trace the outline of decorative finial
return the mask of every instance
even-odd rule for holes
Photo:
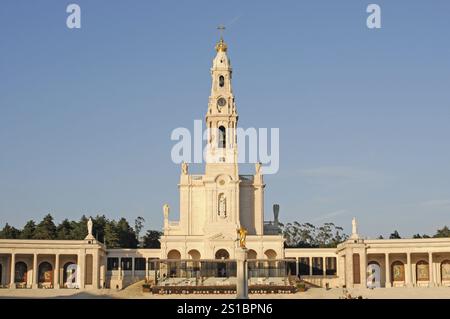
[[[220,25],[216,28],[219,30],[220,34],[220,39],[218,43],[216,44],[215,48],[217,52],[226,52],[227,50],[227,46],[223,39],[223,33],[225,29],[225,26],[221,25]]]

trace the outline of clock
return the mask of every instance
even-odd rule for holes
[[[227,103],[225,98],[222,97],[218,99],[217,104],[219,108],[220,109],[226,105],[226,103]]]

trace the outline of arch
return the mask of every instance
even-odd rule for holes
[[[218,131],[219,135],[218,133],[219,138],[218,143],[218,148],[226,148],[226,130],[224,126],[220,126]]]
[[[266,253],[264,253],[267,259],[276,259],[277,255],[277,254],[273,249],[269,249],[264,252]]]
[[[74,287],[77,281],[77,264],[71,261],[66,263],[65,263],[63,267],[63,284],[64,286],[69,288]]]
[[[27,276],[28,268],[26,263],[22,261],[20,261],[15,263],[15,275],[14,282],[17,283],[26,283],[27,281]]]
[[[51,285],[53,278],[53,269],[52,265],[48,262],[43,262],[39,265],[38,270],[38,283],[50,283]]]
[[[257,252],[254,250],[253,249],[249,249],[247,255],[249,260],[250,259],[257,259]]]
[[[405,281],[405,274],[404,263],[400,261],[396,261],[391,264],[391,278],[392,282],[397,281]]]
[[[174,249],[168,252],[167,257],[169,259],[181,259],[181,254],[178,250]]]
[[[227,250],[225,249],[219,249],[215,254],[215,259],[229,259],[230,257],[230,256]]]
[[[188,253],[188,254],[190,258],[190,259],[195,260],[199,260],[201,259],[201,255],[199,251],[195,249],[191,249]]]
[[[419,281],[429,281],[429,264],[428,262],[424,260],[421,260],[416,263],[416,280]]]
[[[224,87],[224,77],[225,76],[221,75],[219,77],[219,85],[220,87]]]
[[[445,260],[441,262],[441,280],[444,281],[450,281],[450,260]]]
[[[367,266],[367,283],[366,283],[368,288],[377,288],[381,287],[381,267],[379,263],[375,261],[370,261]]]

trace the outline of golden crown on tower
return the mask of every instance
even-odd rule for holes
[[[215,48],[217,52],[226,52],[227,50],[227,45],[224,41],[222,37],[219,42],[216,44]]]

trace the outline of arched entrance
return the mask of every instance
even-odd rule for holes
[[[247,255],[248,259],[257,259],[257,252],[255,250],[251,249],[249,249]]]
[[[201,255],[199,251],[194,249],[193,249],[188,252],[189,259],[193,260],[191,261],[189,261],[187,265],[187,270],[191,277],[197,277],[198,274],[199,276],[200,267],[200,263]]]
[[[393,264],[392,262],[391,271],[392,282],[404,282],[405,280],[405,276],[404,263],[400,261],[395,261]]]
[[[267,249],[264,254],[267,259],[269,260],[267,263],[267,276],[271,277],[276,276],[277,269],[277,265],[275,260],[277,256],[276,252],[272,249]]]
[[[17,284],[26,284],[27,282],[27,276],[28,268],[26,263],[20,261],[15,264],[15,275],[14,282]]]
[[[223,262],[218,262],[217,265],[217,276],[220,277],[226,277],[228,276],[227,265],[229,263]],[[227,250],[223,249],[219,249],[215,254],[215,259],[221,260],[225,260],[229,259],[229,254]]]
[[[38,270],[38,283],[47,286],[47,285],[51,286],[52,285],[53,275],[53,269],[52,265],[48,262],[43,262],[39,265]]]
[[[181,273],[180,274],[181,265],[181,261],[177,261],[181,259],[181,253],[177,250],[173,249],[168,252],[167,257],[170,261],[167,262],[168,272],[168,276],[172,278],[176,277],[180,277]]]
[[[450,260],[444,260],[441,264],[441,280],[442,282],[447,281],[445,282],[450,282]]]
[[[75,288],[79,287],[78,282],[78,265],[73,262],[67,262],[63,267],[63,286],[66,288]]]
[[[427,261],[421,260],[416,263],[416,280],[419,281],[429,281],[429,265]]]
[[[380,288],[381,286],[381,268],[378,262],[372,261],[368,263],[367,270],[367,287],[370,288]]]

